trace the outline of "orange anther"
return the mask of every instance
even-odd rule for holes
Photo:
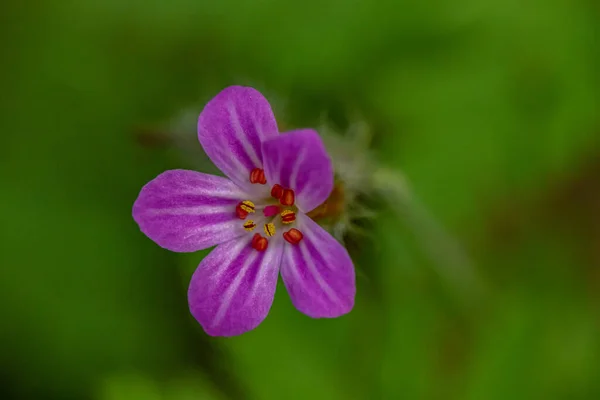
[[[282,195],[280,199],[280,204],[287,206],[291,206],[294,204],[295,200],[295,195],[293,190],[289,189],[284,189]]]
[[[250,182],[253,184],[257,184],[255,183],[261,184],[265,184],[267,183],[266,178],[264,172],[264,170],[259,168],[255,168],[251,171],[250,176]]]
[[[262,251],[261,252],[266,250],[268,246],[268,240],[260,235],[260,234],[256,233],[253,237],[251,244],[252,248],[253,248],[258,251]]]
[[[287,232],[284,233],[283,236],[286,241],[294,245],[297,245],[303,238],[303,234],[298,230],[294,228],[293,228]]]
[[[278,184],[276,184],[272,187],[271,192],[271,196],[274,198],[279,199],[282,197],[284,190],[282,186]]]
[[[248,213],[240,207],[240,206],[241,203],[236,206],[236,214],[238,218],[243,220],[244,219],[247,217]]]
[[[245,219],[249,213],[254,213],[255,211],[255,204],[248,200],[246,200],[237,204],[236,209],[236,215],[241,219]]]

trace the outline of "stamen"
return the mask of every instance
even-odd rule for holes
[[[272,187],[271,192],[271,196],[274,198],[279,199],[282,197],[284,190],[282,186],[278,184],[276,184]]]
[[[249,232],[255,229],[256,228],[256,224],[251,220],[247,220],[243,225],[244,229]]]
[[[267,183],[266,178],[264,172],[264,170],[259,168],[255,168],[251,171],[250,176],[250,182],[253,184],[257,184],[255,183],[261,184],[265,184]]]
[[[279,207],[275,205],[269,205],[271,206],[266,206],[263,211],[264,216],[266,217],[270,217],[275,215],[279,213]]]
[[[284,189],[282,195],[280,199],[280,204],[287,206],[291,206],[294,204],[295,200],[295,195],[293,190],[289,189]]]
[[[276,230],[275,229],[275,225],[272,223],[268,223],[264,225],[264,231],[267,236],[271,237],[275,234]]]
[[[246,218],[248,214],[248,213],[240,209],[239,207],[240,206],[236,207],[236,214],[238,218],[242,220]]]
[[[293,223],[296,219],[295,212],[294,212],[290,210],[284,210],[281,214],[281,219],[282,223],[286,224],[290,224]]]
[[[255,211],[255,207],[254,203],[248,200],[247,200],[240,202],[236,207],[236,215],[241,219],[245,219],[249,213],[254,213]]]
[[[252,248],[253,248],[258,251],[262,251],[261,252],[266,250],[268,246],[268,240],[260,235],[260,234],[256,233],[253,237],[251,244]]]
[[[291,244],[296,245],[303,239],[303,234],[298,230],[294,228],[293,228],[289,231],[284,233],[283,236],[285,240]]]
[[[255,211],[255,206],[253,202],[249,200],[246,200],[242,202],[240,206],[243,210],[249,213],[254,213]]]

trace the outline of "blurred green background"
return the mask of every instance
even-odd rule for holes
[[[242,1],[7,0],[0,3],[0,100],[0,224],[0,398],[68,400],[301,399],[600,399],[600,231],[599,2],[592,0],[396,0]],[[337,320],[313,320],[297,312],[280,286],[270,315],[258,329],[238,338],[209,338],[188,313],[186,293],[189,277],[205,253],[181,255],[164,251],[140,233],[131,216],[131,206],[142,186],[164,169],[190,167],[184,152],[158,137],[139,135],[140,130],[153,130],[191,104],[201,106],[224,87],[235,84],[253,84],[278,106],[280,123],[291,127],[314,126],[326,112],[342,132],[349,126],[349,110],[360,113],[375,133],[372,150],[380,164],[404,173],[424,208],[462,248],[482,283],[458,289],[440,270],[450,266],[442,236],[427,234],[428,227],[399,218],[393,207],[378,207],[379,215],[368,227],[369,235],[351,250],[358,272],[358,293],[354,312]]]

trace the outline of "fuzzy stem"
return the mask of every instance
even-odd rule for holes
[[[384,168],[378,168],[373,175],[375,188],[383,195],[401,219],[406,221],[411,229],[415,234],[422,248],[433,263],[437,272],[441,277],[452,285],[454,289],[469,297],[480,297],[485,292],[483,283],[477,273],[470,259],[456,238],[452,237],[420,202],[415,197],[409,187],[407,180],[401,173]]]

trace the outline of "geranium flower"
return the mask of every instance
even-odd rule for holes
[[[345,248],[306,214],[326,201],[333,188],[333,170],[331,161],[317,132],[305,129],[279,134],[276,121],[268,101],[257,90],[247,87],[232,86],[223,90],[205,106],[198,120],[198,135],[200,143],[211,160],[229,179],[187,170],[172,170],[164,172],[144,186],[133,206],[133,217],[143,233],[163,248],[177,252],[192,252],[218,245],[200,264],[191,279],[188,294],[190,311],[208,334],[214,336],[234,336],[252,330],[264,320],[273,302],[279,271],[295,308],[312,318],[333,318],[347,313],[353,308],[355,293],[355,274],[352,262]]]

